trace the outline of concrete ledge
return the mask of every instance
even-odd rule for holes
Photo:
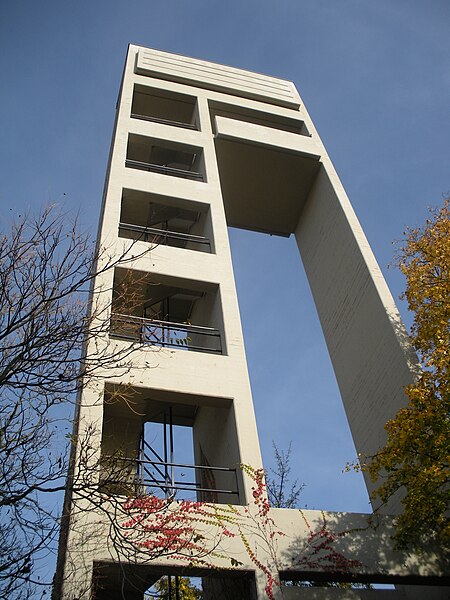
[[[311,138],[307,136],[283,131],[268,127],[236,120],[221,116],[216,116],[215,120],[216,124],[217,138],[226,140],[239,141],[249,144],[264,146],[272,149],[283,150],[301,155],[314,160],[319,160],[321,156],[321,151],[317,143]]]

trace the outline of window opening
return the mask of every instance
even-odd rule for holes
[[[195,463],[193,451],[193,433],[192,428],[197,410],[196,406],[179,405],[166,407],[150,421],[143,422],[141,434],[137,476],[140,488],[145,492],[171,499],[177,497],[187,500],[195,501],[200,500],[218,502],[218,494],[237,495],[236,469],[208,465],[203,452],[200,452],[201,465]],[[215,475],[219,473],[231,473],[233,478],[227,478],[234,483],[226,488],[218,488]]]
[[[202,598],[206,600],[228,600],[232,598],[251,600],[256,600],[257,596],[256,589],[255,572],[238,569],[220,570],[195,567],[164,567],[151,564],[119,563],[95,561],[93,569],[93,579],[95,583],[94,600],[120,600],[126,599],[155,600],[160,597],[169,600],[181,600],[186,597],[193,598]]]
[[[215,296],[217,292],[183,288],[156,282],[150,282],[146,274],[118,269],[116,273],[111,320],[110,336],[162,347],[173,347],[183,350],[223,354],[222,336],[219,329],[210,326],[212,319],[216,321],[219,315],[217,309],[214,313]]]
[[[279,130],[304,136],[311,137],[305,124],[298,113],[297,118],[288,117],[281,115],[271,114],[240,106],[213,101],[209,101],[211,124],[214,132],[216,128],[215,121],[215,116],[221,116],[235,120]]]
[[[195,419],[196,407],[179,407],[174,415],[174,410],[171,406],[165,409],[152,421],[143,422],[141,431],[138,470],[137,476],[141,486],[145,492],[171,499],[180,493],[182,498],[195,501],[200,490],[200,484],[196,478],[196,468],[193,453],[193,443],[192,426],[179,424],[180,422],[191,423]]]
[[[131,112],[131,117],[137,119],[178,127],[195,130],[198,130],[196,110],[196,98],[189,96],[172,92],[159,90],[143,86],[135,86],[133,97]]]
[[[141,209],[137,219],[125,198],[122,203],[121,217],[119,227],[119,236],[131,239],[140,240],[158,245],[161,244],[170,246],[211,252],[211,240],[207,237],[192,233],[193,230],[198,231],[203,214],[199,211],[153,202],[146,202],[147,210]],[[147,213],[146,222],[142,222],[145,211]]]
[[[144,305],[144,319],[149,323],[144,325],[141,333],[143,340],[157,345],[168,346],[178,346],[182,348],[201,349],[201,346],[196,346],[192,337],[189,336],[192,325],[190,320],[194,305],[198,299],[204,297],[202,292],[171,289],[166,296],[156,301],[151,300]]]
[[[198,407],[190,405],[176,405],[164,406],[155,402],[152,415],[146,415],[141,422],[138,448],[133,457],[120,448],[116,457],[112,454],[102,456],[104,464],[110,463],[109,479],[108,484],[118,493],[124,493],[126,485],[135,495],[150,494],[170,500],[176,498],[184,500],[218,502],[219,493],[229,497],[238,495],[236,468],[209,465],[203,452],[199,452],[200,464],[196,464],[194,457],[194,444],[193,427]],[[104,430],[104,443],[111,443],[111,433],[108,439],[105,437],[112,426],[118,428],[117,417],[113,417],[116,425],[107,424]],[[216,482],[221,480],[219,474],[223,474],[226,485],[219,486]],[[126,423],[126,418],[122,415],[122,423]],[[130,437],[129,446],[133,445]],[[134,467],[134,483],[132,472]]]
[[[176,144],[165,145],[160,143],[156,144],[149,138],[132,134],[129,139],[126,162],[126,166],[131,168],[184,178],[200,181],[204,181],[204,176],[200,169],[200,165],[202,161],[201,150],[198,148],[194,149]]]

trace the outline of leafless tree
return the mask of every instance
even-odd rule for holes
[[[291,469],[290,461],[291,457],[291,442],[286,450],[280,450],[276,443],[272,441],[276,465],[274,469],[270,469],[266,476],[266,483],[269,500],[272,507],[277,508],[298,508],[300,495],[306,484],[299,484],[296,478],[293,482],[290,477]]]
[[[38,593],[35,586],[39,583],[39,561],[44,560],[52,547],[58,527],[57,513],[61,510],[53,495],[64,490],[70,442],[69,423],[73,409],[67,404],[74,401],[81,385],[102,375],[110,368],[125,374],[130,367],[135,344],[117,345],[96,343],[108,335],[110,307],[104,300],[105,294],[96,287],[95,293],[90,293],[94,279],[131,260],[136,242],[130,242],[120,250],[97,247],[89,236],[81,232],[78,223],[53,206],[43,210],[37,217],[21,216],[12,224],[10,230],[0,234],[0,586],[0,596],[7,599],[45,596],[45,587]]]

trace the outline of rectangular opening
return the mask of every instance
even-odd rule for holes
[[[422,592],[423,586],[427,586],[431,594],[433,590],[448,585],[448,577],[409,576],[395,575],[345,573],[337,571],[336,574],[327,569],[307,572],[303,571],[283,571],[279,573],[282,588],[292,588],[315,589],[332,588],[354,590],[358,590],[362,598],[372,598],[383,597],[385,592],[391,590],[393,594],[396,586],[408,587],[414,594],[414,589],[417,585]]]
[[[235,570],[217,570],[190,566],[180,567],[145,564],[119,563],[99,561],[94,563],[93,570],[93,577],[94,589],[93,600],[148,600],[155,598],[164,598],[168,600],[181,600],[185,598],[200,598],[204,600],[256,600],[257,596],[254,571]]]
[[[264,466],[269,470],[277,469],[271,439],[283,450],[287,450],[292,440],[291,471],[292,479],[306,484],[298,501],[300,506],[332,511],[370,513],[369,500],[362,473],[342,473],[343,466],[357,454],[355,448],[331,362],[305,272],[301,264],[295,239],[272,236],[229,228],[229,235],[248,364]],[[264,277],[255,278],[254,273],[259,272],[264,264]],[[302,432],[299,436],[299,413],[301,413]],[[267,352],[268,347],[276,350]]]
[[[164,347],[170,347],[185,351],[206,352],[220,354],[226,354],[223,332],[222,310],[218,285],[201,282],[154,275],[144,272],[129,269],[117,268],[114,277],[110,336],[141,343]]]
[[[133,95],[131,113],[131,117],[143,120],[179,127],[190,129],[198,129],[198,118],[195,97],[169,91],[157,89],[141,85],[135,85]]]
[[[165,140],[159,140],[144,136],[134,134],[130,134],[127,147],[126,166],[131,168],[198,181],[206,181],[203,154],[202,148],[176,143]]]
[[[228,117],[233,119],[255,124],[283,131],[306,136],[311,136],[303,120],[278,115],[255,110],[244,107],[213,101],[209,101],[211,122],[213,131],[215,132],[215,117],[218,116]]]
[[[205,252],[213,252],[212,227],[208,205],[175,198],[162,196],[128,189],[124,189],[122,195],[119,231],[119,236],[123,238],[143,241],[149,243],[159,245],[159,244]]]
[[[104,396],[104,411],[101,450],[101,486],[107,492],[117,495],[133,496],[151,495],[169,500],[182,500],[199,501],[223,504],[239,504],[239,488],[241,477],[238,454],[227,449],[233,443],[237,444],[234,417],[230,400],[222,398],[209,398],[144,388],[131,388],[121,385],[106,384]]]

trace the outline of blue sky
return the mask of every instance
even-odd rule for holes
[[[0,223],[11,209],[37,209],[45,203],[62,201],[81,214],[83,223],[95,233],[119,85],[127,46],[130,42],[282,77],[294,81],[331,156],[395,298],[404,286],[398,272],[386,268],[393,255],[392,240],[400,238],[405,227],[425,221],[428,206],[439,204],[442,194],[450,190],[450,3],[446,0],[339,0],[164,0],[97,0],[88,2],[3,0],[0,7],[0,117],[1,121],[0,156]],[[346,461],[353,458],[354,450],[310,295],[293,241],[233,231],[231,239],[257,418],[266,467],[272,464],[271,439],[284,448],[292,440],[292,470],[307,485],[302,500],[310,507],[343,510],[368,510],[367,499],[359,477],[340,473]],[[264,283],[260,273],[271,277]]]

